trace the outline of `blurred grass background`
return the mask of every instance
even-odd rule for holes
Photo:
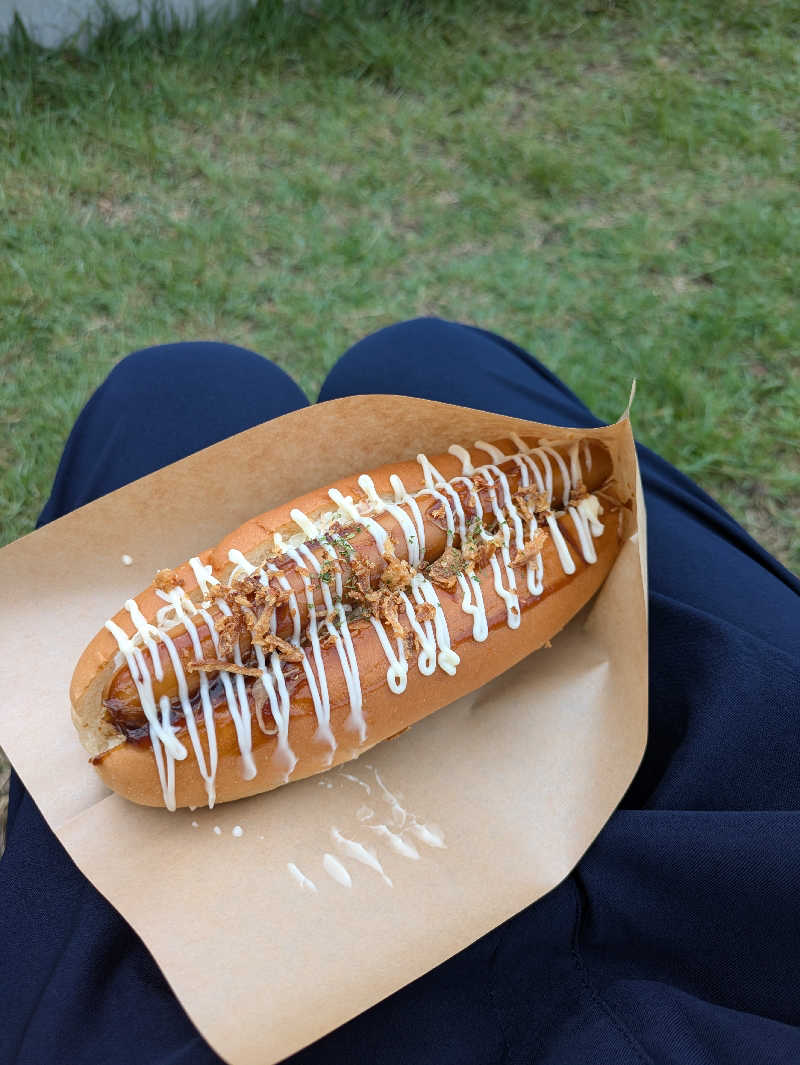
[[[219,339],[252,347],[289,370],[312,399],[336,357],[361,336],[395,320],[428,313],[463,320],[506,334],[552,367],[602,418],[615,419],[625,406],[632,376],[640,380],[633,418],[637,436],[698,481],[785,564],[800,570],[800,372],[796,256],[800,241],[798,130],[800,3],[747,0],[621,0],[374,2],[343,0],[291,5],[264,0],[228,21],[204,18],[183,29],[163,15],[145,33],[132,21],[107,17],[88,52],[39,50],[17,29],[0,52],[0,510],[4,543],[30,530],[45,499],[66,435],[82,405],[115,361],[137,347],[179,339]]]

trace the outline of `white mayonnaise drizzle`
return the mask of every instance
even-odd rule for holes
[[[445,514],[446,526],[446,536],[450,544],[455,534],[455,523],[453,511],[447,498],[440,492],[431,485],[422,491],[433,496],[441,505]],[[466,530],[464,529],[461,534],[466,536]],[[423,493],[417,493],[418,498]]]
[[[336,827],[331,827],[331,837],[344,855],[365,865],[379,874],[388,887],[393,887],[392,881],[384,871],[382,866],[375,853],[356,841],[345,838]]]
[[[304,667],[315,707],[318,724],[318,732],[322,737],[330,736],[329,742],[335,743],[330,730],[330,701],[326,675],[320,643],[316,609],[311,588],[311,582],[302,558],[293,548],[286,548],[286,553],[298,565],[304,588],[309,615],[308,634],[317,671],[316,680],[306,655],[304,653]],[[348,671],[345,676],[349,677]]]
[[[156,679],[160,681],[163,680],[163,669],[159,653],[157,652],[155,643],[151,637],[151,632],[158,636],[158,630],[147,622],[135,601],[131,599],[126,602],[125,606],[138,633],[147,647],[150,654]]]
[[[336,600],[316,553],[294,535],[288,543],[278,532],[273,534],[275,551],[285,553],[299,568],[308,610],[307,636],[311,654],[304,646],[298,597],[283,572],[270,561],[255,567],[240,550],[230,549],[228,557],[233,566],[226,583],[229,587],[239,576],[257,573],[264,586],[274,577],[286,593],[293,630],[290,641],[302,654],[302,664],[317,721],[316,737],[329,747],[331,761],[337,745],[330,725],[330,696],[320,638],[320,624],[332,639],[342,670],[351,707],[346,723],[364,743],[367,732],[357,656],[342,599],[341,558],[325,533],[331,522],[345,518],[366,528],[382,555],[389,532],[370,515],[390,514],[403,536],[410,565],[417,569],[425,559],[425,521],[418,501],[428,495],[440,503],[450,543],[458,532],[462,545],[471,533],[456,482],[465,484],[474,516],[482,522],[484,511],[474,477],[480,476],[503,541],[490,559],[494,591],[505,602],[507,627],[519,627],[521,615],[511,550],[518,551],[538,533],[535,517],[526,525],[514,503],[507,475],[500,467],[513,461],[523,489],[533,484],[546,498],[545,522],[565,575],[577,568],[557,518],[570,518],[586,564],[598,561],[592,539],[603,534],[598,497],[583,493],[583,468],[591,471],[591,451],[587,440],[571,443],[567,462],[548,442],[532,448],[512,431],[513,455],[484,440],[473,444],[491,460],[476,468],[469,450],[455,443],[448,450],[462,465],[462,475],[446,479],[422,452],[417,457],[425,486],[410,494],[397,474],[388,477],[394,499],[380,495],[371,476],[362,473],[357,482],[366,499],[357,503],[334,488],[327,493],[338,509],[315,520],[296,507],[290,516],[307,541],[317,540],[334,564]],[[207,760],[200,738],[181,659],[167,629],[183,624],[198,662],[203,656],[197,624],[202,618],[219,658],[219,636],[209,608],[213,601],[224,617],[232,612],[216,590],[222,586],[209,565],[194,557],[188,561],[204,600],[198,607],[179,586],[158,594],[166,604],[157,611],[155,625],[146,621],[134,599],[125,604],[136,634],[130,637],[111,620],[106,622],[128,667],[147,723],[166,806],[175,810],[175,761],[187,758],[187,747],[179,740],[170,719],[171,701],[163,695],[156,706],[152,678],[164,680],[159,643],[163,644],[175,672],[179,700],[197,764],[207,790],[209,807],[214,805],[217,759],[216,729],[207,673],[199,672],[199,697],[208,744]],[[452,647],[446,618],[436,587],[419,571],[399,597],[418,643],[417,669],[428,677],[438,668],[453,676],[461,660]],[[260,730],[277,738],[273,756],[289,779],[297,760],[289,743],[290,701],[279,654],[253,647],[274,728],[268,725],[258,704],[255,715]],[[257,775],[252,750],[251,712],[244,676],[219,671],[228,711],[235,727],[245,780]],[[409,667],[403,638],[393,637],[376,617],[369,618],[387,661],[386,682],[392,693],[406,691]],[[488,621],[482,586],[476,572],[458,573],[462,610],[472,617],[472,638],[480,643],[488,637]],[[529,594],[539,596],[545,586],[541,551],[525,566]],[[326,855],[325,870],[341,883],[351,884],[346,869],[331,855]],[[319,579],[326,617],[318,617],[310,574]],[[553,511],[554,461],[563,482],[559,511]],[[418,824],[414,830],[421,841],[435,847],[435,833]],[[426,603],[433,607],[433,621],[419,622],[415,608]],[[413,844],[399,837],[393,847],[414,850]],[[243,665],[238,641],[233,650],[235,664]],[[270,630],[275,633],[277,611],[273,611]],[[580,487],[577,501],[571,502],[572,489]],[[480,537],[492,538],[480,525]]]
[[[382,824],[368,826],[396,852],[404,857],[414,860],[419,860],[420,856],[419,852],[411,841],[405,840],[401,834],[392,831],[387,825]]]
[[[364,474],[359,477],[358,481],[359,485],[365,493],[377,513],[388,512],[399,523],[407,545],[408,560],[411,566],[417,567],[422,559],[417,533],[411,520],[405,512],[393,502],[383,499],[378,495],[372,480],[368,475]],[[417,507],[420,525],[422,520]],[[424,541],[424,526],[422,536]]]
[[[330,499],[341,508],[354,523],[363,524],[375,539],[379,552],[383,552],[388,533],[381,525],[368,516],[360,512],[350,496],[345,497],[336,489],[330,489],[328,493]]]
[[[443,831],[435,825],[423,823],[416,815],[404,807],[400,800],[402,796],[389,790],[377,769],[372,765],[365,765],[374,777],[374,787],[360,777],[340,770],[338,776],[359,786],[375,799],[380,799],[388,809],[387,823],[381,821],[380,816],[372,806],[360,805],[355,815],[361,829],[369,830],[395,853],[407,859],[419,861],[421,856],[416,843],[437,849],[446,849]],[[374,850],[346,837],[335,827],[331,829],[331,837],[345,856],[368,865],[390,882],[386,877]]]
[[[252,755],[251,717],[246,695],[241,703],[235,692],[228,673],[221,671],[220,675],[229,711],[236,731],[238,743],[243,762],[243,773],[244,779],[249,780],[256,776],[256,769]],[[202,608],[200,612],[207,624],[214,647],[216,656],[219,657],[219,639],[213,619],[206,609]]]
[[[206,770],[205,758],[188,693],[188,687],[182,664],[176,648],[169,635],[162,631],[161,636],[167,648],[178,680],[180,700],[200,770],[207,791],[209,808],[213,807],[215,799],[215,782],[218,757],[213,707],[210,699],[207,673],[201,671],[199,675],[201,702],[209,749],[209,762]],[[158,589],[157,594],[174,607],[177,619],[183,623],[191,641],[196,662],[203,658],[201,642],[196,628],[184,609],[184,601],[190,602],[179,585],[166,594]]]
[[[298,508],[293,508],[290,512],[291,518],[298,526],[309,540],[313,540],[319,536],[320,531],[314,522]]]
[[[400,591],[400,597],[404,604],[409,622],[420,642],[421,649],[418,658],[418,667],[422,675],[429,676],[435,672],[436,666],[436,642],[430,620],[425,622],[421,626],[416,616],[415,610],[405,591]],[[420,593],[415,595],[416,602],[420,603],[424,601]]]
[[[461,658],[451,649],[449,633],[447,622],[434,586],[419,573],[414,576],[411,585],[412,591],[418,603],[426,602],[433,606],[435,611],[433,624],[437,643],[440,650],[435,659],[442,670],[449,675],[454,675]]]
[[[289,593],[289,611],[293,624],[293,631],[290,641],[302,654],[302,663],[318,724],[316,738],[328,744],[330,748],[329,763],[337,746],[330,727],[330,705],[326,679],[321,662],[321,652],[317,631],[315,615],[313,621],[313,631],[312,648],[319,673],[319,685],[305,650],[301,645],[301,627],[300,614],[296,596],[287,579],[276,566],[267,561],[265,568],[270,575],[276,576],[280,587]],[[233,562],[233,550],[228,554]]]
[[[288,862],[287,867],[290,874],[301,890],[310,892],[317,893],[317,889],[313,881],[300,871],[294,862]]]
[[[521,519],[513,503],[507,478],[493,463],[476,470],[472,465],[469,452],[453,444],[449,450],[462,462],[462,476],[450,480],[465,482],[470,488],[473,506],[478,520],[483,518],[483,509],[473,481],[467,475],[479,472],[491,483],[490,471],[497,477],[503,489],[505,504],[514,525],[517,550],[521,550],[524,543],[524,530]],[[500,518],[505,549],[502,555],[509,584],[508,592],[503,587],[499,567],[494,558],[492,567],[495,589],[506,603],[508,627],[518,627],[520,617],[518,603],[515,604],[512,590],[516,590],[516,582],[510,566],[510,557],[508,553],[509,536],[506,519]],[[475,447],[486,451],[495,462],[504,462],[512,458],[520,471],[522,487],[529,486],[529,467],[520,454],[507,456],[498,448],[484,442],[476,442]],[[480,611],[482,616],[476,612],[473,633],[474,639],[481,639],[480,633],[488,633],[486,617],[479,586],[476,590],[481,600],[472,608],[466,594],[462,608],[467,612]],[[536,561],[528,563],[526,569],[527,583],[530,594],[539,596],[543,589],[541,579],[537,580],[537,569],[541,576],[542,561],[539,553]],[[496,518],[498,513],[496,494],[492,494],[493,508]],[[518,436],[515,441],[521,450],[528,448]],[[531,538],[535,531],[535,525],[532,521],[529,532]],[[483,539],[489,539],[488,535],[483,534]]]
[[[435,484],[443,483],[445,479],[435,466],[434,466],[422,452],[417,455],[417,461],[421,466],[426,486],[430,489]]]
[[[462,473],[469,477],[474,471],[469,451],[461,446],[453,443],[448,449],[448,452],[458,459],[462,464]]]
[[[407,493],[402,481],[398,475],[392,474],[390,478],[390,483],[395,494],[395,504],[403,503],[408,505],[414,519],[416,530],[415,540],[417,549],[416,553],[417,561],[416,566],[424,558],[426,547],[424,521],[418,504],[415,498]],[[412,546],[409,542],[409,553]]]
[[[235,564],[234,568],[228,579],[228,583],[232,584],[243,572],[247,577],[256,571],[257,567],[249,562],[245,555],[237,549],[230,549],[228,555],[229,560]]]
[[[423,824],[416,816],[403,807],[397,795],[391,792],[384,783],[377,769],[370,766],[384,802],[389,806],[392,828],[385,824],[368,824],[364,826],[373,831],[397,853],[412,860],[419,860],[420,855],[413,841],[406,838],[409,833],[419,841],[430,847],[437,848],[445,848],[444,835],[436,826]],[[364,820],[371,820],[374,812],[370,811],[370,817]]]
[[[559,527],[555,516],[552,512],[547,514],[546,518],[547,524],[558,553],[559,559],[565,574],[569,575],[575,572],[576,567],[569,552],[568,546],[563,536]]]
[[[478,449],[485,451],[490,457],[494,463],[503,462],[506,458],[505,452],[495,446],[484,441],[476,441],[474,446]]]
[[[598,516],[603,513],[603,508],[597,496],[593,495],[587,495],[577,503],[577,508],[588,524],[593,536],[597,537],[601,536],[604,529],[603,524],[599,522]]]
[[[219,581],[213,576],[211,564],[204,565],[198,557],[191,557],[189,563],[202,593],[204,600],[208,595],[208,585],[218,585]]]
[[[577,485],[582,479],[578,454],[579,442],[574,442],[569,449],[570,473],[573,485]]]
[[[488,636],[488,620],[480,580],[475,572],[468,574],[458,573],[458,581],[464,594],[461,605],[462,610],[473,617],[473,628],[472,632],[473,638],[476,642],[484,642]]]
[[[408,825],[407,830],[417,837],[419,840],[429,847],[441,849],[445,848],[444,836],[441,830],[431,825],[426,825],[415,821]]]
[[[587,526],[584,517],[574,506],[570,505],[566,510],[571,518],[580,542],[581,549],[586,562],[593,563],[597,561],[597,556],[592,541],[591,531]]]
[[[283,769],[283,780],[287,781],[296,764],[297,759],[289,744],[288,733],[290,710],[289,699],[278,652],[270,652],[269,669],[262,648],[256,644],[254,648],[261,681],[269,701],[271,714],[277,728],[277,743],[273,758]],[[259,726],[265,734],[271,734],[265,727],[262,710],[257,709],[256,715]]]
[[[526,455],[517,454],[512,457],[520,473],[520,480],[522,488],[528,488],[530,484],[530,474],[533,472],[538,491],[544,491],[543,481],[533,459]],[[528,590],[531,595],[540,596],[543,590],[543,562],[541,552],[539,552],[535,559],[529,561],[526,566],[526,578]],[[537,522],[532,518],[529,523],[528,536],[532,540],[537,530]],[[523,448],[525,443],[515,434],[510,435],[515,438],[514,443]]]
[[[371,788],[369,784],[352,774],[340,770],[340,775],[342,778],[355,783],[365,789],[367,795],[371,795]]]
[[[535,450],[543,456],[550,455],[555,459],[562,476],[562,503],[565,508],[568,502],[572,484],[567,467],[562,457],[556,450],[549,446],[544,445]]]
[[[396,637],[397,653],[395,654],[383,625],[378,619],[372,616],[370,620],[375,630],[385,654],[390,663],[387,673],[387,683],[391,691],[396,694],[401,694],[405,691],[407,683],[408,664],[405,656],[402,638]]]
[[[481,472],[488,483],[491,504],[494,516],[501,531],[503,543],[499,549],[505,571],[507,583],[507,588],[503,583],[500,565],[495,552],[489,560],[493,571],[495,592],[505,603],[508,628],[517,629],[521,622],[521,612],[516,591],[516,581],[509,552],[510,534],[508,524],[503,511],[500,507],[491,470],[497,470],[497,466],[491,465],[482,468]],[[484,530],[480,535],[486,540],[492,539]],[[512,503],[509,494],[508,503]]]
[[[343,886],[349,888],[352,886],[352,880],[345,866],[334,856],[326,851],[323,858],[323,867],[330,877]]]
[[[590,444],[588,440],[584,438],[583,443],[583,447],[584,461],[586,466],[587,472],[590,472],[592,468],[592,460]]]
[[[366,727],[362,710],[362,696],[358,664],[345,612],[341,603],[341,576],[337,571],[336,576],[337,603],[335,612],[339,622],[339,628],[330,620],[326,620],[325,624],[334,642],[344,675],[350,702],[350,713],[345,726],[357,729],[362,743],[366,736]],[[313,553],[304,544],[297,548],[319,576],[323,569]],[[327,582],[320,581],[324,603],[330,619],[334,613],[334,605]],[[313,595],[310,591],[310,581],[305,577],[309,599],[309,613],[316,628],[316,611],[313,605]],[[291,557],[297,558],[297,554],[291,548],[286,552]],[[324,666],[320,659],[319,667],[324,673]],[[336,551],[331,548],[334,556]]]
[[[375,488],[374,482],[368,474],[363,474],[358,477],[357,483],[365,494],[371,506],[377,513],[381,513],[384,508],[384,502],[378,494]]]

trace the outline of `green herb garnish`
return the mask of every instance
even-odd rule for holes
[[[468,537],[473,541],[478,540],[483,530],[483,524],[480,518],[475,517],[470,524],[468,530]]]

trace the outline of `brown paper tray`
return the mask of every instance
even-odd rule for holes
[[[67,693],[72,670],[84,646],[127,597],[148,585],[156,569],[185,561],[255,514],[353,472],[478,439],[499,439],[509,431],[558,439],[575,431],[407,397],[361,396],[310,407],[253,428],[104,497],[0,550],[0,577],[7,605],[0,618],[5,690],[16,694],[0,706],[0,741],[48,822],[78,866],[139,933],[202,1035],[231,1065],[269,1065],[308,1044],[434,967],[550,890],[569,873],[611,814],[638,767],[647,734],[647,666],[644,518],[630,423],[579,432],[609,441],[621,476],[637,495],[620,557],[596,599],[552,643],[488,685],[343,767],[267,794],[216,808],[175,812],[139,808],[107,792],[91,770],[71,724]],[[364,807],[403,838],[414,840],[419,859],[398,853],[364,826]],[[331,832],[374,846],[385,875],[346,857]],[[442,848],[402,830],[399,807],[445,839]],[[353,885],[345,888],[324,871],[325,852],[342,859]],[[313,880],[317,892],[301,889],[287,870],[290,861]]]

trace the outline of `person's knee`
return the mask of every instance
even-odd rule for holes
[[[320,401],[341,395],[403,391],[415,395],[430,370],[432,360],[436,360],[455,343],[453,333],[460,328],[457,324],[437,317],[418,317],[389,325],[359,340],[343,354],[328,374],[319,396]]]
[[[454,323],[435,316],[425,316],[394,323],[370,334],[354,344],[338,361],[363,359],[370,360],[378,353],[383,357],[390,355],[401,358],[407,358],[417,352],[428,350],[440,345],[443,339],[449,336],[458,326]]]
[[[217,376],[228,385],[240,375],[245,380],[264,360],[254,352],[233,345],[210,342],[181,342],[158,345],[138,350],[124,357],[113,367],[104,383],[104,389],[114,396],[118,395],[129,400],[153,394],[180,394],[192,390],[194,382],[201,382],[204,389],[208,388],[209,377]]]

